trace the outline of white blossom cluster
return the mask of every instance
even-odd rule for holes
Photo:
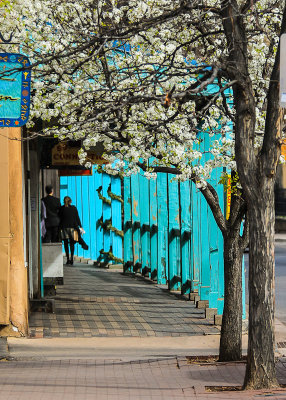
[[[176,167],[181,173],[179,179],[185,180],[196,177],[198,187],[202,188],[211,176],[213,169],[222,166],[228,169],[236,169],[234,150],[235,124],[235,107],[232,103],[232,87],[235,83],[228,82],[227,71],[230,62],[221,13],[221,2],[217,0],[195,0],[191,2],[182,0],[77,0],[73,1],[37,0],[6,0],[0,2],[0,14],[1,30],[4,36],[14,32],[13,41],[20,44],[0,45],[2,51],[20,51],[29,56],[33,66],[33,93],[31,118],[28,126],[32,133],[37,119],[44,121],[44,133],[56,135],[61,139],[82,140],[83,148],[79,155],[81,162],[85,164],[86,150],[102,142],[105,149],[104,157],[111,162],[106,167],[109,173],[123,172],[129,174],[139,171],[139,163],[147,165],[146,176],[152,178],[156,166]],[[270,77],[279,39],[278,35],[281,22],[282,2],[275,0],[262,0],[255,2],[241,14],[247,33],[247,46],[249,71],[256,103],[256,130],[258,134],[254,145],[259,149],[262,144],[267,102],[266,98]],[[242,13],[245,0],[238,0],[237,5],[237,14]],[[216,67],[218,73],[212,77]]]

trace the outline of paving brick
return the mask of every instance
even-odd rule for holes
[[[219,334],[219,330],[213,325],[204,319],[204,311],[196,309],[193,303],[180,296],[163,291],[158,285],[147,282],[141,277],[124,276],[119,272],[111,270],[101,270],[90,265],[75,264],[72,268],[64,266],[65,284],[57,288],[57,293],[55,297],[56,314],[49,314],[37,312],[31,313],[29,322],[31,337],[63,337],[74,333],[75,337],[86,336],[125,336],[190,336],[198,334]]]
[[[266,398],[277,399],[286,399],[286,390],[281,389],[268,391],[208,391],[204,388],[222,385],[234,386],[242,384],[245,367],[244,363],[215,364],[192,364],[183,357],[174,357],[166,359],[142,360],[130,362],[124,362],[112,360],[89,360],[39,361],[12,361],[8,363],[0,363],[0,400],[14,399],[23,400],[49,400],[56,399],[60,400],[117,399],[162,399],[167,400],[176,399],[197,399],[201,400],[236,399],[254,400]],[[286,369],[279,361],[277,367],[281,376],[286,376]]]

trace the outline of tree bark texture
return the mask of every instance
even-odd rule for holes
[[[219,361],[237,361],[241,359],[242,353],[242,265],[243,249],[239,241],[239,234],[235,233],[235,234],[230,235],[224,239],[224,285],[225,289],[224,300],[224,306],[220,344],[220,348]]]
[[[248,223],[246,203],[243,198],[241,191],[237,189],[234,184],[232,188],[231,205],[230,214],[226,224],[226,230],[224,234],[224,307],[220,343],[219,361],[237,361],[241,359],[242,353],[242,264],[243,252],[248,243]],[[242,222],[245,217],[245,222],[242,233]],[[235,173],[232,173],[232,178],[235,178]]]
[[[249,203],[250,224],[249,263],[249,322],[248,355],[247,366],[244,385],[246,389],[254,389],[269,388],[277,386],[274,350],[275,341],[274,332],[274,297],[275,293],[274,280],[274,269],[275,265],[274,254],[274,224],[275,220],[274,203],[274,179],[265,178],[261,180],[259,187],[253,188],[254,195]]]

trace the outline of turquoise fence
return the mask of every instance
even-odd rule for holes
[[[148,180],[140,173],[124,179],[124,267],[125,271],[140,273],[147,276],[161,284],[168,284],[169,290],[179,290],[183,293],[197,292],[201,300],[209,300],[209,308],[217,308],[220,315],[223,310],[224,281],[223,254],[223,238],[218,228],[211,211],[202,195],[190,181],[179,183],[173,180],[173,175],[160,173],[156,179]],[[224,198],[223,187],[214,180],[213,184],[217,189],[224,208]]]
[[[194,293],[202,300],[209,301],[209,308],[216,308],[219,314],[223,313],[224,286],[223,238],[210,209],[200,191],[189,181],[178,183],[172,174],[159,173],[156,179],[147,180],[142,172],[122,179],[93,171],[92,176],[60,177],[61,202],[66,194],[72,198],[73,204],[77,206],[82,223],[86,233],[83,237],[89,246],[89,250],[85,251],[77,244],[75,255],[102,263],[124,263],[124,272],[138,273],[147,276],[159,284],[168,285],[169,290],[177,290],[184,294]],[[223,185],[219,183],[223,168],[217,168],[212,173],[210,182],[217,192],[222,210],[225,210],[226,196]],[[201,144],[207,151],[210,145],[208,137]],[[124,233],[124,255],[121,247]],[[245,295],[244,277],[243,273],[243,299]],[[124,215],[124,223],[122,232],[122,210]],[[123,200],[120,196],[123,182]],[[245,316],[245,305],[243,301],[244,318]],[[209,157],[208,151],[205,156]]]
[[[174,179],[174,175],[170,174],[159,173],[156,179],[147,180],[142,173],[124,178],[124,267],[125,271],[140,273],[151,278],[161,284],[167,284],[170,290],[180,290],[183,294],[196,293],[200,299],[208,301],[210,308],[217,308],[219,315],[223,312],[224,283],[223,238],[210,209],[204,197],[192,182],[188,181],[180,183]],[[225,208],[225,194],[223,185],[218,183],[222,172],[222,168],[218,168],[213,171],[210,182],[217,191],[223,211]],[[202,135],[203,140],[200,149],[206,151],[204,157],[209,157],[210,140],[208,134]]]
[[[93,167],[92,176],[69,176],[60,178],[60,198],[63,205],[63,198],[67,195],[71,197],[73,205],[77,207],[79,214],[85,233],[83,237],[90,249],[86,251],[76,244],[75,255],[96,261],[96,262],[113,263],[123,262],[122,258],[122,246],[123,238],[121,208],[122,210],[121,187],[121,179],[104,173],[98,173]]]

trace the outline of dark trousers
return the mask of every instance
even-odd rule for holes
[[[51,243],[58,242],[59,240],[59,230],[58,226],[55,226],[51,227],[46,227],[46,234],[43,241],[44,243],[48,243],[53,242]]]
[[[63,241],[66,254],[66,256],[68,260],[70,259],[69,254],[71,254],[71,260],[73,260],[74,253],[75,241],[72,239],[64,239]],[[70,248],[70,253],[69,250],[69,246]]]

